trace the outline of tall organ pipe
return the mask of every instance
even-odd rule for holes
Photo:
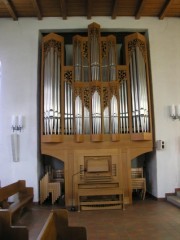
[[[82,102],[79,96],[77,96],[75,100],[75,124],[76,134],[82,134]]]
[[[109,55],[108,53],[109,59],[108,57],[109,63],[109,81],[111,82],[116,80],[116,65],[115,52],[115,48],[113,42],[110,41],[109,44]],[[110,108],[111,114],[111,133],[116,134],[118,133],[118,106],[117,99],[115,95],[113,95],[111,99],[111,110]]]
[[[91,77],[92,81],[95,81],[100,79],[99,72],[100,74],[99,69],[99,51],[100,51],[99,47],[98,36],[95,34],[93,34],[91,38],[90,46],[91,50]]]
[[[95,134],[100,134],[101,132],[101,110],[100,97],[97,91],[96,90],[92,96],[92,133]]]
[[[60,113],[60,62],[58,54],[56,50],[52,45],[50,48],[47,48],[47,52],[45,53],[44,74],[44,134],[46,135],[51,134],[49,135],[55,134],[59,134],[60,132],[60,119],[58,120]]]
[[[136,46],[136,47],[132,52],[130,59],[130,69],[131,85],[132,105],[133,128],[133,132],[144,132],[149,131],[149,128],[148,103],[147,88],[145,64],[143,56],[138,46]]]
[[[113,94],[111,101],[111,133],[116,134],[118,133],[118,110],[117,103],[117,99]]]
[[[140,109],[140,113],[141,131],[144,132],[149,131],[149,128],[147,120],[148,118],[148,103],[147,90],[146,77],[145,66],[144,59],[140,50],[138,47],[136,47],[137,63],[138,68],[139,72],[139,97]]]
[[[77,40],[76,42],[75,40],[74,47],[74,58],[75,74],[75,81],[82,81],[81,76],[81,66],[82,68],[81,64],[82,65],[81,61],[82,63],[81,56],[81,43]]]

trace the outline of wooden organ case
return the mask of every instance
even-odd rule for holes
[[[116,37],[113,35],[101,36],[100,27],[97,23],[93,23],[88,26],[88,32],[87,36],[74,35],[73,40],[73,66],[65,66],[64,41],[63,37],[53,33],[48,34],[42,38],[41,94],[41,153],[52,156],[64,161],[65,191],[65,203],[67,207],[74,205],[80,209],[95,209],[104,207],[109,208],[121,208],[126,204],[132,204],[131,173],[131,160],[140,155],[152,151],[153,145],[152,116],[150,87],[146,40],[144,36],[138,33],[129,34],[125,38],[125,53],[126,65],[117,65],[117,50]]]

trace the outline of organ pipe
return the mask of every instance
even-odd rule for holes
[[[60,55],[61,47],[55,40],[51,40],[46,43],[44,43],[44,74],[43,72],[44,80],[43,90],[44,100],[44,127],[43,131],[45,135],[47,135],[60,134],[61,128],[61,123],[60,118],[61,112],[60,101],[61,95],[60,93],[61,89],[60,84],[61,66],[61,62]]]
[[[149,117],[148,100],[147,85],[146,72],[146,68],[144,60],[144,58],[141,51],[140,50],[139,46],[135,46],[132,51],[131,53],[130,60],[130,70],[131,86],[132,106],[132,111],[133,131],[135,133],[144,132],[148,132],[149,130]]]

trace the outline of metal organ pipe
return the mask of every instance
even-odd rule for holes
[[[107,135],[109,132],[109,107],[106,107],[104,110],[104,131]]]
[[[91,38],[90,46],[91,50],[91,77],[92,81],[95,81],[100,79],[99,62],[99,51],[100,51],[99,47],[98,36],[95,34],[93,34]]]
[[[81,43],[77,40],[76,42],[75,40],[74,47],[74,57],[75,73],[75,81],[81,81],[81,66],[82,68],[81,64],[82,66],[81,59]]]
[[[76,134],[82,134],[82,102],[79,96],[77,96],[75,102],[75,124]]]
[[[111,120],[110,118],[111,126],[111,133],[113,134],[117,134],[119,132],[118,129],[118,119],[119,121],[118,114],[118,105],[117,98],[114,94],[111,99],[111,110],[110,108],[111,114]],[[109,81],[112,82],[116,80],[116,60],[115,55],[116,57],[115,51],[115,47],[114,43],[110,41],[109,44],[109,77]]]
[[[100,96],[96,90],[92,96],[92,133],[95,134],[100,134],[101,132],[101,111]]]
[[[110,71],[109,77],[110,81],[112,81],[116,80],[116,70],[115,63],[116,65],[115,56],[115,50],[114,46],[112,42],[110,42],[109,53],[109,73]]]
[[[60,134],[61,132],[61,93],[60,95],[61,89],[60,79],[61,74],[61,70],[59,66],[61,65],[60,62],[60,57],[58,54],[57,59],[57,80],[58,78],[57,85],[57,134]]]
[[[111,133],[113,134],[117,134],[118,132],[118,108],[117,103],[117,99],[113,94],[111,101]]]
[[[65,119],[64,123],[65,121],[64,131],[66,135],[69,135],[73,133],[73,113],[72,100],[73,102],[72,93],[72,85],[67,81],[65,81],[64,83],[65,99],[64,97],[65,101],[65,113],[64,117]]]
[[[147,89],[146,72],[144,59],[142,53],[139,48],[140,47],[136,47],[137,63],[139,75],[139,94],[140,112],[140,123],[141,130],[142,132],[146,132],[149,131],[148,120],[148,102]]]
[[[131,85],[132,105],[133,128],[133,132],[145,132],[149,131],[149,128],[148,103],[147,88],[145,64],[143,56],[138,46],[136,46],[136,47],[132,52],[132,54],[130,58],[130,69]]]
[[[57,103],[57,97],[58,95],[57,90],[58,92],[57,85],[58,85],[57,82],[58,82],[57,75],[57,62],[58,64],[57,58],[57,54],[55,50],[54,57],[54,89],[53,89],[54,91],[53,96],[54,94],[53,98],[54,112],[54,127],[53,125],[54,129],[53,130],[56,135],[57,131],[57,118],[58,114]]]
[[[60,133],[60,58],[56,49],[52,46],[50,46],[45,54],[44,73],[44,134],[47,135],[58,134],[59,131]]]
[[[91,36],[90,41],[90,50],[91,68],[91,81],[99,81],[100,79],[100,71],[99,56],[100,52],[99,41],[99,37],[95,30]],[[92,101],[91,99],[92,105],[92,134],[100,134],[101,132],[101,101],[100,96],[97,90],[96,88],[92,95]]]
[[[122,126],[120,127],[121,131],[121,133],[127,133],[129,132],[128,125],[128,110],[127,89],[127,82],[128,81],[124,80],[121,85],[120,88],[120,93],[121,99],[120,97],[121,102],[120,107],[121,107],[120,112],[121,114],[120,115],[122,118],[121,122]]]

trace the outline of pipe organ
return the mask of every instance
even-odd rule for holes
[[[121,192],[123,188],[125,202],[132,203],[130,180],[130,162],[133,158],[146,152],[152,151],[153,141],[151,100],[146,39],[141,33],[135,33],[127,35],[124,40],[125,44],[125,65],[118,65],[117,60],[117,44],[115,35],[111,34],[106,36],[101,36],[100,27],[97,23],[93,23],[88,26],[88,31],[87,36],[74,35],[72,40],[73,48],[73,66],[65,66],[65,45],[63,36],[51,33],[42,38],[41,92],[41,153],[57,157],[65,162],[65,172],[66,204],[69,205],[69,199],[74,198],[76,203],[78,192],[78,185],[80,181],[80,175],[75,178],[75,196],[71,196],[70,188],[73,187],[69,180],[70,176],[81,170],[80,167],[84,158],[91,156],[101,157],[107,154],[120,162],[121,167],[117,167],[119,177]]]

